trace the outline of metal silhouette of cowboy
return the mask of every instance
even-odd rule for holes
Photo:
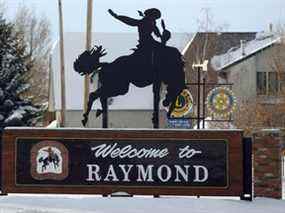
[[[90,93],[86,112],[83,115],[82,123],[84,127],[88,120],[88,116],[94,101],[99,98],[103,108],[106,108],[106,104],[103,100],[107,98],[126,94],[129,89],[129,84],[131,83],[138,87],[145,87],[152,84],[154,87],[153,92],[160,90],[161,83],[165,83],[167,92],[163,101],[163,105],[169,108],[168,114],[170,115],[174,108],[176,99],[185,87],[185,83],[184,62],[181,54],[178,49],[166,45],[172,34],[166,29],[164,21],[160,21],[164,32],[161,34],[155,22],[161,18],[161,12],[155,8],[151,8],[139,13],[142,19],[135,19],[130,17],[119,15],[114,12],[110,9],[108,11],[114,18],[130,26],[137,27],[138,29],[139,38],[137,47],[131,55],[122,56],[110,63],[104,62],[100,62],[100,58],[107,54],[102,46],[95,46],[92,50],[83,52],[74,62],[74,70],[82,75],[98,73],[101,86],[95,91]],[[153,37],[152,34],[161,39],[161,42],[156,41]],[[97,110],[96,116],[99,116],[103,110]]]

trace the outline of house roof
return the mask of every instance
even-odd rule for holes
[[[254,40],[256,36],[256,32],[199,32],[195,34],[195,38],[193,38],[191,44],[189,44],[201,53],[199,54],[202,54],[200,49],[204,50],[204,46],[207,49],[205,57],[205,59],[209,59],[215,55],[218,55],[226,53],[230,48],[235,47],[239,45],[241,40],[248,41]]]
[[[226,53],[218,55],[215,55],[211,60],[211,64],[217,72],[218,71],[219,71],[227,68],[248,58],[265,49],[273,45],[273,44],[281,42],[281,38],[279,37],[274,36],[273,34],[267,33],[262,32],[257,34],[254,40],[248,41],[243,44],[243,46],[239,45],[236,47],[230,48]]]
[[[184,55],[187,61],[187,69],[186,76],[189,83],[197,82],[197,74],[195,70],[193,70],[192,65],[194,63],[199,63],[203,60],[211,60],[212,56],[219,55],[226,53],[230,48],[240,45],[241,40],[249,41],[255,39],[256,32],[197,32],[194,37],[188,45],[188,48],[184,51]],[[212,66],[209,66],[206,78],[206,82],[213,82],[211,83],[217,82],[217,74]],[[191,88],[195,94],[195,87]]]
[[[66,108],[69,110],[81,110],[83,107],[83,98],[84,78],[73,70],[73,63],[80,53],[82,53],[85,49],[85,33],[75,32],[64,33],[65,70],[66,98]],[[127,55],[132,53],[131,49],[137,46],[137,34],[133,33],[92,33],[92,43],[98,45],[102,45],[106,50],[108,54],[102,58],[102,61],[110,62],[122,55]],[[153,108],[153,102],[152,85],[144,88],[138,88],[131,84],[129,91],[126,95],[113,98],[112,104],[109,107],[110,110],[148,110]],[[53,101],[53,105],[49,109],[57,110],[61,108],[60,89],[61,84],[60,81],[60,62],[59,43],[57,42],[52,52],[51,58],[52,80],[50,87]],[[192,34],[186,33],[172,33],[172,37],[168,43],[169,46],[175,46],[182,52],[188,42],[191,38]],[[99,101],[95,103],[95,108],[100,107]],[[97,85],[91,85],[91,90],[95,89]]]

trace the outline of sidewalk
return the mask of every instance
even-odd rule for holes
[[[225,198],[220,199],[214,198],[199,198],[199,199],[192,197],[164,197],[160,198],[144,197],[122,198],[105,198],[97,196],[84,196],[40,195],[11,195],[0,197],[0,213],[65,213],[115,213],[180,213],[252,213],[285,213],[285,201],[281,200],[268,199],[264,198],[256,198],[253,202],[241,201],[237,199]]]

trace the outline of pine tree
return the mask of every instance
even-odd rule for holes
[[[40,111],[37,107],[33,106],[29,100],[24,100],[20,95],[30,87],[25,81],[25,76],[28,72],[30,63],[25,56],[25,47],[24,43],[13,29],[13,25],[5,20],[0,13],[0,127],[11,126],[29,126],[33,124],[35,116],[36,118],[40,112]]]

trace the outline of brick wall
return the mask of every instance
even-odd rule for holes
[[[283,143],[282,135],[280,130],[262,130],[254,134],[253,150],[254,160],[254,195],[260,197],[267,197],[281,199],[282,197],[282,178],[281,159]]]

